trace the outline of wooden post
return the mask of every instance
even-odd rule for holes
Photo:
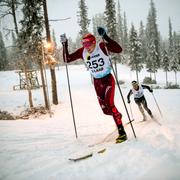
[[[53,104],[57,105],[58,103],[57,89],[56,82],[56,78],[55,69],[51,68],[50,69],[51,78],[52,90],[52,96]],[[43,0],[44,17],[45,19],[45,26],[46,32],[47,42],[51,43],[51,38],[49,26],[48,14],[47,9],[47,5],[46,0]]]

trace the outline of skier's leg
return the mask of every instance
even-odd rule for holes
[[[143,109],[141,105],[141,102],[136,102],[136,104],[137,104],[140,111],[143,117],[143,121],[147,120],[146,119],[146,116]]]
[[[152,118],[153,116],[151,110],[148,108],[146,99],[145,98],[142,100],[142,104],[144,108],[148,113]]]
[[[105,97],[104,100],[106,105],[109,109],[110,110],[117,125],[122,124],[122,119],[121,121],[122,116],[120,112],[117,109],[114,103],[114,99],[115,87],[115,82],[113,77],[112,75],[107,79],[106,84],[105,94],[104,97]]]
[[[104,96],[105,92],[105,85],[103,83],[103,79],[94,79],[94,86],[98,100],[100,106],[104,114],[108,115],[112,115],[112,112],[106,104],[105,100],[104,100],[105,98],[105,94]]]
[[[111,75],[108,79],[106,87],[105,96],[105,101],[107,106],[111,111],[115,122],[118,129],[119,135],[119,136],[116,140],[117,143],[119,143],[126,140],[127,138],[126,133],[123,126],[122,121],[122,115],[117,109],[114,103],[115,84],[115,82],[113,76]]]
[[[98,95],[98,101],[102,110],[104,114],[108,115],[112,115],[112,111],[108,108],[104,100],[102,100]]]

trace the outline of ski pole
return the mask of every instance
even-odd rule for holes
[[[152,94],[156,104],[158,109],[161,116],[162,117],[163,117],[162,113],[160,109],[156,99],[152,91]]]
[[[125,102],[121,89],[116,75],[113,65],[111,59],[110,54],[106,46],[104,38],[102,36],[103,43],[104,41],[106,51],[109,58],[110,63],[112,68],[116,83],[118,87],[121,97],[123,101],[124,106],[128,117],[129,121],[130,124],[135,138],[136,138],[136,136],[134,128],[130,119],[130,116],[126,105]]]
[[[68,66],[66,52],[65,44],[63,43],[64,57],[65,64],[66,68],[66,72],[68,84],[69,94],[71,106],[72,113],[73,121],[75,132],[76,138],[78,138],[77,132],[75,119],[73,105],[72,97],[71,92],[70,82],[69,77]]]
[[[134,119],[132,111],[131,104],[129,102],[130,111],[132,120],[131,121],[135,120]]]

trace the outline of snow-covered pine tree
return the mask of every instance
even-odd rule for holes
[[[165,72],[166,76],[166,85],[168,88],[168,74],[166,73],[170,70],[169,66],[170,68],[170,64],[168,54],[166,50],[164,50],[162,56],[162,67]]]
[[[1,17],[4,17],[8,15],[12,16],[13,21],[14,25],[14,29],[17,36],[18,34],[18,22],[16,13],[17,13],[18,8],[21,4],[21,0],[1,0],[0,3],[0,7],[2,7],[2,9],[0,8],[1,9],[0,14]],[[3,7],[6,10],[4,11],[3,12]]]
[[[174,44],[173,49],[174,53],[173,53],[176,57],[179,65],[180,67],[180,33],[178,33],[174,32],[173,35],[173,46]],[[180,71],[180,68],[179,69]]]
[[[98,26],[106,28],[105,27],[105,17],[103,13],[98,13],[100,14],[95,14],[97,15],[93,16],[92,21],[93,29],[93,33],[96,37],[97,38],[99,39],[101,37],[98,36],[97,29]]]
[[[34,0],[30,0],[32,1],[26,0],[22,0],[23,4],[22,13],[23,11],[23,18],[21,22],[20,20],[21,26],[21,27],[20,31],[18,35],[18,45],[21,51],[22,57],[23,62],[22,63],[23,69],[25,73],[26,80],[29,98],[29,103],[30,107],[33,107],[32,95],[31,90],[29,79],[27,76],[27,69],[31,68],[32,62],[33,60],[36,64],[37,63],[41,64],[42,54],[42,43],[41,45],[42,40],[42,36],[44,21],[42,13],[42,6],[43,0],[38,0],[40,1]],[[46,107],[48,107],[47,104],[46,102]]]
[[[168,20],[169,26],[169,39],[168,37],[169,42],[168,53],[170,58],[172,58],[173,54],[173,40],[172,29],[172,25],[170,17],[169,18],[169,22]]]
[[[54,28],[52,31],[52,38],[54,46],[57,47],[57,45],[55,33]]]
[[[175,77],[175,85],[177,85],[177,73],[180,69],[179,70],[180,66],[178,63],[178,60],[175,54],[172,58],[171,65],[170,66],[170,70],[174,71]]]
[[[0,71],[5,70],[6,70],[6,67],[8,63],[7,60],[7,55],[5,46],[2,35],[1,30],[0,33]]]
[[[139,81],[138,71],[139,73],[143,67],[142,62],[142,49],[141,51],[142,45],[140,41],[139,42],[138,36],[133,24],[132,24],[129,37],[129,58],[130,56],[129,61],[130,59],[129,64],[129,65],[131,68],[131,70],[135,70],[136,72],[136,76],[138,83]]]
[[[157,60],[159,59],[159,55],[158,55],[155,47],[153,43],[152,44],[148,49],[148,51],[146,59],[146,66],[147,70],[150,74],[150,78],[152,79],[152,73],[154,73],[154,79],[156,82],[156,73],[158,69],[159,65],[158,67],[158,63]]]
[[[117,27],[116,25],[117,29],[117,38],[118,36],[117,40],[120,45],[123,46],[123,19],[122,18],[120,5],[119,0],[118,0],[117,9]],[[123,62],[124,58],[123,59],[119,53],[118,61],[122,63],[125,63]]]
[[[174,31],[172,36],[173,46],[173,54],[171,60],[170,68],[173,72],[174,70],[175,76],[175,83],[177,86],[177,72],[180,71],[180,34],[178,34]]]
[[[22,28],[21,26],[20,32],[18,38],[18,42],[20,47],[25,48],[28,53],[28,50],[31,54],[31,56],[37,54],[38,51],[39,53],[39,49],[37,48],[42,39],[42,34],[43,30],[44,22],[42,11],[42,0],[37,1],[35,0],[30,0],[32,1],[26,0],[22,0],[22,1],[24,5],[22,9],[23,15],[24,16],[23,20],[20,21]]]
[[[57,62],[58,69],[59,71],[60,59],[60,55],[61,57],[60,52],[60,51],[57,44],[56,37],[54,29],[52,29],[52,41],[51,42],[53,45],[54,50],[53,51],[53,55],[54,57]]]
[[[145,63],[146,61],[147,51],[146,42],[145,31],[144,26],[142,21],[140,21],[140,23],[139,36],[138,35],[139,39],[139,40],[141,44],[141,52],[142,50],[141,54],[142,58],[142,63]]]
[[[123,52],[125,55],[128,51],[128,44],[130,43],[128,41],[129,37],[128,39],[128,34],[127,21],[126,14],[124,11],[123,24],[123,43],[122,41]]]
[[[108,35],[113,39],[116,40],[118,39],[116,27],[117,24],[116,19],[116,13],[115,4],[114,0],[106,0],[105,11],[105,18],[107,30]],[[112,54],[112,56],[111,56],[114,61],[115,70],[116,76],[118,75],[117,70],[117,62],[115,62],[119,59],[119,55],[117,54]]]
[[[79,3],[79,11],[77,12],[78,14],[78,23],[80,27],[81,28],[79,33],[80,33],[81,36],[83,36],[88,33],[88,28],[90,23],[90,19],[88,19],[88,7],[86,5],[85,0],[80,0]]]
[[[105,18],[107,30],[108,35],[113,39],[117,39],[117,35],[116,26],[117,22],[116,24],[116,13],[115,4],[114,0],[106,0],[105,11]]]
[[[8,64],[8,69],[12,70],[17,69],[18,69],[18,59],[19,59],[17,54],[18,54],[17,39],[17,38],[14,31],[11,32],[12,42],[12,46],[7,49],[8,53],[7,52]]]
[[[148,69],[148,71],[154,73],[155,79],[156,81],[156,74],[157,70],[160,66],[160,54],[159,50],[160,46],[159,36],[158,29],[157,25],[156,20],[157,19],[155,6],[153,0],[151,0],[150,4],[150,8],[147,20],[146,30],[146,34],[147,40],[146,38],[147,46],[147,63],[146,65]],[[153,62],[150,62],[151,61]]]
[[[117,11],[117,29],[118,41],[121,45],[123,41],[123,19],[121,14],[121,10],[119,0],[118,0]]]

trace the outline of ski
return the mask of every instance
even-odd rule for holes
[[[135,120],[133,118],[132,120],[124,124],[124,126],[128,125]]]
[[[74,162],[87,159],[88,158],[93,156],[93,153],[91,153],[89,154],[83,155],[79,157],[69,158],[70,161],[74,161]]]
[[[150,119],[150,120],[146,119],[146,120],[137,121],[136,123],[139,123],[150,122],[151,120],[159,125],[160,127],[162,125],[157,119],[153,117],[153,118]]]
[[[75,162],[87,159],[93,156],[94,153],[99,154],[101,154],[105,152],[106,150],[106,148],[102,148],[104,149],[101,149],[95,152],[91,152],[83,155],[80,155],[76,157],[69,158],[70,161],[74,161]]]
[[[152,120],[157,123],[157,124],[161,126],[162,125],[157,119],[153,117],[153,118],[150,119]]]

